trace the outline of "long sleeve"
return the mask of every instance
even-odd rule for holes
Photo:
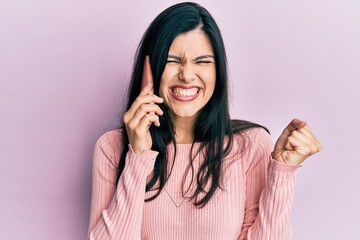
[[[113,135],[109,137],[106,132],[95,144],[93,162],[93,173],[91,209],[88,237],[90,240],[100,239],[104,240],[109,239],[140,239],[142,215],[145,197],[145,189],[147,177],[153,169],[157,152],[149,150],[137,155],[133,152],[130,145],[126,158],[125,167],[119,179],[118,186],[115,185],[118,159],[119,156],[115,152]]]
[[[256,240],[287,240],[291,239],[292,232],[291,223],[291,211],[293,202],[294,192],[295,171],[297,167],[280,163],[275,160],[271,159],[270,154],[272,147],[271,139],[264,130],[260,130],[256,135],[254,143],[259,146],[253,148],[255,152],[248,158],[252,160],[246,172],[246,191],[245,214],[241,234],[239,239]]]

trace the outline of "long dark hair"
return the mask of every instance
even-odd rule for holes
[[[216,83],[213,95],[201,111],[195,125],[194,142],[200,142],[199,153],[204,151],[205,158],[195,176],[196,182],[196,188],[189,198],[196,207],[203,207],[211,198],[219,186],[222,173],[222,165],[224,157],[229,153],[233,139],[233,134],[247,129],[262,126],[246,121],[230,119],[228,105],[228,87],[227,64],[225,49],[220,31],[215,21],[208,11],[196,3],[186,2],[171,6],[157,16],[147,29],[139,45],[135,56],[132,75],[128,93],[127,111],[140,93],[143,65],[145,56],[149,54],[154,81],[154,94],[159,95],[160,79],[165,67],[170,46],[175,38],[180,34],[200,28],[207,36],[211,43],[215,58],[216,74]],[[173,144],[176,152],[176,143],[172,121],[169,116],[169,109],[163,104],[159,104],[164,113],[160,118],[160,127],[151,126],[150,131],[153,143],[152,150],[159,152],[156,159],[153,173],[146,186],[146,191],[157,190],[155,194],[144,201],[150,201],[156,198],[164,187],[171,172],[172,165],[169,169],[168,162],[167,145]],[[118,180],[126,164],[125,158],[128,151],[128,137],[124,126],[122,126],[122,142],[123,150],[121,155],[117,174]],[[195,156],[189,155],[192,170],[192,161]],[[225,135],[229,140],[224,143]],[[199,197],[199,193],[204,193],[203,197]]]

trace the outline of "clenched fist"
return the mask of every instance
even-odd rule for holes
[[[283,163],[297,166],[301,164],[305,159],[314,154],[318,152],[322,149],[322,145],[317,139],[305,121],[302,121],[298,119],[293,119],[289,124],[284,130],[278,139],[275,145],[274,150],[272,153],[272,158],[278,161]]]

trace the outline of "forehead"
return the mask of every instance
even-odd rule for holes
[[[173,55],[184,56],[189,56],[194,57],[206,54],[213,54],[211,43],[206,34],[200,29],[196,29],[189,32],[178,35],[174,40],[171,45],[169,50],[169,54]]]

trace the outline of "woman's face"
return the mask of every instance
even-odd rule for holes
[[[160,96],[164,99],[164,103],[170,110],[170,116],[173,121],[177,121],[181,118],[186,118],[195,121],[200,111],[210,99],[214,91],[216,79],[216,71],[214,54],[210,42],[204,32],[200,28],[183,34],[176,37],[170,47],[168,55],[167,63],[161,78],[160,89]]]

